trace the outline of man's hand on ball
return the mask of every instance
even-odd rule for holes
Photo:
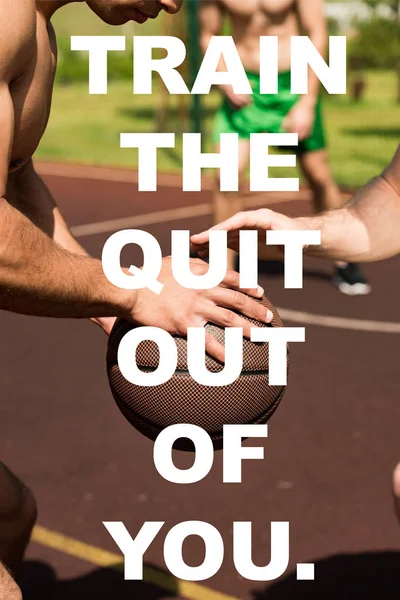
[[[259,258],[263,260],[274,260],[282,258],[282,247],[266,246],[266,237],[265,232],[268,230],[299,230],[308,229],[306,223],[307,219],[294,219],[267,209],[260,209],[258,210],[238,213],[229,219],[213,227],[209,230],[192,236],[191,239],[193,252],[197,252],[200,256],[206,256],[208,252],[209,235],[210,231],[219,230],[224,230],[228,231],[228,247],[237,252],[239,251],[239,234],[240,230],[258,230],[259,234]]]
[[[163,265],[158,280],[165,285],[160,296],[147,289],[138,290],[134,304],[124,317],[128,320],[144,325],[162,328],[172,334],[186,335],[188,327],[204,327],[208,322],[224,327],[242,327],[244,336],[250,338],[251,323],[233,311],[237,311],[248,317],[264,323],[272,322],[273,314],[258,302],[251,298],[262,298],[264,292],[261,288],[239,292],[239,274],[233,271],[228,271],[223,283],[219,286],[209,290],[193,290],[184,288],[175,281],[171,266],[171,258],[163,258]],[[206,351],[219,361],[224,362],[224,347],[211,335],[206,335]],[[191,259],[191,271],[198,276],[207,272],[208,264],[199,259]]]

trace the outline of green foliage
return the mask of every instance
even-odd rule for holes
[[[375,10],[380,6],[384,5],[389,7],[392,11],[395,17],[396,16],[400,16],[400,0],[364,0],[365,5],[366,4],[370,7]]]
[[[327,20],[328,32],[330,36],[337,36],[341,34],[339,21],[336,18],[332,17],[328,17]]]
[[[349,41],[348,48],[350,63],[358,68],[397,68],[400,60],[400,21],[393,19],[389,19],[379,16],[373,16],[369,21],[358,21],[357,26],[358,33],[355,38]]]

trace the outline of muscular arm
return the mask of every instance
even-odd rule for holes
[[[123,304],[124,294],[108,282],[103,273],[101,263],[97,260],[67,252],[7,199],[7,176],[12,144],[14,124],[13,106],[7,82],[0,72],[0,128],[2,132],[0,143],[0,308],[33,315],[68,317],[82,317],[121,316],[125,311]]]
[[[308,36],[323,57],[326,52],[328,37],[326,18],[323,10],[324,0],[297,0],[297,8],[299,17],[300,25],[305,34]],[[313,105],[317,102],[320,86],[319,80],[313,71],[309,69],[309,93],[301,101],[308,102]]]
[[[16,181],[16,193],[8,198],[9,203],[22,213],[37,227],[66,250],[75,254],[88,257],[89,255],[72,235],[55,201],[47,187],[41,178],[36,172],[31,161],[21,170]]]
[[[35,3],[30,0],[20,0],[16,3],[0,0],[0,37],[4,41],[0,55],[0,309],[40,316],[67,317],[106,317],[121,316],[140,325],[160,327],[174,334],[186,335],[188,327],[203,327],[208,321],[223,326],[243,327],[245,337],[250,337],[249,321],[234,311],[256,320],[270,322],[273,314],[257,302],[238,292],[240,275],[231,271],[227,273],[221,285],[210,290],[190,290],[179,285],[174,278],[170,259],[163,259],[158,280],[165,286],[159,296],[147,289],[132,291],[120,290],[109,283],[105,276],[100,262],[85,255],[83,249],[71,238],[64,222],[42,182],[35,174],[31,164],[21,173],[8,182],[8,170],[12,153],[15,122],[13,101],[10,91],[12,84],[27,68],[27,56],[31,59],[31,46],[28,42],[35,34]],[[219,360],[224,362],[224,346],[209,334],[206,338],[206,351]],[[207,263],[191,260],[190,267],[193,273],[203,275],[207,272]],[[262,289],[247,290],[253,296],[260,297]]]
[[[0,308],[20,313],[40,316],[81,318],[105,316],[123,316],[125,312],[121,301],[121,294],[105,278],[100,262],[94,259],[69,253],[39,230],[21,213],[9,204],[3,197],[0,202]]]
[[[221,2],[218,0],[202,0],[199,4],[200,30],[200,43],[203,53],[205,53],[212,37],[216,35],[220,35],[222,30],[223,8]],[[219,67],[223,68],[223,61]]]
[[[39,179],[33,179],[33,169],[30,164],[18,175],[14,175],[12,184],[8,182],[8,171],[13,146],[15,122],[13,101],[10,90],[13,84],[31,65],[32,39],[36,35],[35,26],[36,21],[35,4],[32,0],[20,0],[16,3],[0,0],[0,36],[3,42],[0,54],[0,275],[0,308],[17,312],[41,316],[80,317],[122,316],[125,312],[125,305],[128,301],[127,293],[112,286],[105,277],[100,262],[85,256],[79,256],[79,246],[69,246],[70,253],[60,246],[53,237],[62,243],[66,228],[57,217],[57,210],[48,210],[51,201],[41,192]],[[39,209],[33,210],[37,198]],[[26,178],[19,191],[18,181],[22,182]],[[129,302],[135,299],[133,294],[129,298]],[[54,224],[54,232],[50,231]]]
[[[32,223],[63,248],[71,253],[83,257],[90,257],[84,249],[72,235],[47,187],[34,169],[32,162],[31,160],[18,174],[15,178],[14,186],[14,193],[10,195],[7,199],[10,204],[29,219]],[[96,317],[90,317],[94,323],[100,326],[108,334],[111,330],[114,322],[114,318]]]
[[[320,229],[322,233],[322,246],[309,248],[307,254],[341,260],[370,262],[388,258],[400,252],[400,146],[393,160],[383,174],[370,182],[358,192],[346,207],[320,216],[308,219],[298,219],[298,223],[312,229]]]
[[[246,229],[257,229],[260,233],[259,256],[266,259],[277,258],[272,248],[265,245],[265,230],[321,230],[322,246],[310,246],[305,252],[310,255],[337,260],[369,262],[385,259],[400,253],[400,146],[391,163],[383,173],[360,190],[345,207],[313,217],[301,218],[291,218],[267,209],[239,213],[214,228],[228,231],[229,248],[239,251],[239,231]],[[208,249],[209,231],[192,236],[193,250],[206,253]]]

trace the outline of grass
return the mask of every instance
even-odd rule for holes
[[[47,131],[36,155],[41,159],[121,166],[135,168],[137,164],[137,150],[119,149],[119,133],[124,132],[155,132],[161,130],[160,119],[164,116],[164,129],[176,133],[177,148],[159,151],[159,170],[176,171],[181,170],[181,132],[189,129],[188,109],[189,97],[172,97],[158,89],[152,96],[134,96],[132,92],[132,81],[110,81],[107,96],[89,96],[87,83],[76,83],[69,85],[55,84],[53,110]],[[353,104],[349,96],[326,97],[324,110],[330,150],[331,162],[336,180],[342,185],[353,187],[359,186],[381,171],[391,158],[400,140],[400,107],[395,103],[396,89],[395,73],[390,72],[370,72],[368,76],[368,86],[365,99],[360,104]],[[57,34],[62,41],[68,40],[70,35],[126,35],[128,50],[132,35],[184,35],[186,17],[183,11],[172,19],[167,15],[140,26],[130,23],[120,28],[110,27],[95,17],[85,4],[77,3],[65,7],[56,13],[53,20]],[[211,135],[213,115],[219,103],[219,95],[214,93],[204,99],[204,114],[205,150],[212,151]],[[271,169],[273,176],[293,176],[293,169]],[[70,56],[67,48],[66,59]]]
[[[48,128],[36,156],[41,159],[132,167],[137,167],[137,150],[119,149],[119,133],[124,132],[153,132],[161,130],[156,120],[161,116],[161,107],[166,108],[166,129],[175,133],[188,129],[187,106],[179,106],[182,102],[187,105],[189,98],[163,96],[159,91],[151,96],[134,96],[132,90],[132,82],[110,82],[107,96],[89,96],[87,83],[68,86],[57,85],[54,92],[53,110]],[[381,171],[391,158],[400,140],[400,107],[395,104],[396,79],[393,72],[374,72],[368,74],[368,87],[366,97],[360,104],[353,104],[349,96],[326,97],[325,118],[329,141],[331,161],[336,180],[342,185],[354,187],[361,185]],[[159,170],[179,171],[181,167],[181,134],[177,133],[177,149],[159,151]],[[205,110],[204,129],[206,136],[205,150],[211,151],[210,133],[212,129],[212,116],[219,102],[218,95],[214,93],[205,98]],[[293,176],[293,170],[275,169],[275,176]]]

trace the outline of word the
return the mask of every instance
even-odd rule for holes
[[[220,151],[213,153],[202,153],[201,133],[187,133],[182,135],[182,190],[189,192],[201,191],[202,187],[201,175],[202,169],[209,168],[218,169],[220,174],[219,181],[219,190],[226,192],[237,192],[239,188],[239,137],[237,133],[220,134]],[[250,191],[259,192],[299,192],[299,178],[274,178],[269,176],[269,167],[296,167],[296,155],[291,153],[285,154],[269,154],[270,147],[287,147],[292,148],[298,146],[298,134],[279,133],[277,134],[261,133],[250,134]],[[175,133],[122,133],[120,137],[120,148],[138,148],[138,191],[157,191],[157,150],[161,148],[175,148]]]
[[[151,94],[153,90],[153,73],[158,73],[170,94],[209,94],[212,85],[231,85],[236,94],[252,94],[253,92],[232,36],[213,36],[210,41],[193,86],[190,91],[177,69],[186,59],[186,46],[180,38],[169,36],[134,36],[133,87],[133,94]],[[291,94],[308,94],[309,68],[313,70],[329,94],[346,94],[346,36],[330,36],[329,41],[329,66],[325,61],[308,36],[292,36],[291,41]],[[107,94],[108,69],[107,56],[109,51],[124,51],[126,47],[126,40],[124,36],[71,36],[71,50],[89,52],[89,94]],[[276,94],[278,90],[279,56],[279,44],[277,36],[261,36],[260,41],[260,91],[264,94]],[[153,58],[154,49],[166,51],[166,56],[162,58]],[[225,71],[218,70],[222,58],[226,67]]]

